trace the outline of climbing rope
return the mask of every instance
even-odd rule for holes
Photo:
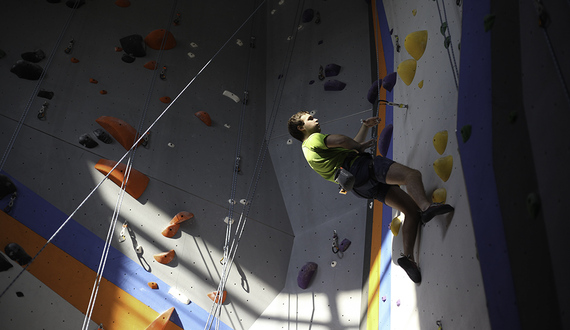
[[[56,43],[46,62],[45,66],[31,94],[18,122],[17,126],[13,133],[1,159],[0,160],[0,171],[2,170],[13,147],[26,118],[31,107],[34,99],[38,93],[40,87],[58,49],[65,34],[69,27],[71,21],[76,12],[76,11],[79,6],[79,0],[76,1],[56,41]]]
[[[282,73],[272,104],[272,108],[257,158],[253,175],[254,180],[249,187],[239,220],[237,223],[231,242],[227,241],[224,247],[224,261],[221,278],[217,290],[218,295],[213,304],[207,321],[204,328],[205,330],[210,329],[215,322],[216,326],[215,329],[219,329],[220,320],[219,319],[221,308],[223,293],[238,247],[246,225],[248,217],[254,198],[268,150],[269,142],[272,136],[277,114],[288,72],[296,40],[298,30],[297,27],[301,18],[301,11],[304,6],[304,1],[298,3],[293,28],[292,41],[288,46],[282,69]],[[232,223],[230,218],[227,225]]]
[[[442,33],[445,38],[445,42],[444,43],[446,46],[454,78],[457,91],[459,87],[459,72],[453,48],[450,29],[447,25],[448,20],[446,12],[445,4],[445,0],[442,0],[442,4],[443,12],[444,16],[442,18],[441,8],[440,10],[439,0],[435,0],[438,10],[440,21],[442,25],[442,29]],[[445,32],[447,32],[448,36],[445,35]]]

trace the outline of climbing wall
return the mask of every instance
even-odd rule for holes
[[[420,170],[429,198],[435,189],[442,188],[447,192],[446,202],[455,207],[455,213],[436,218],[421,228],[414,255],[422,271],[422,283],[418,286],[411,282],[406,274],[395,262],[403,251],[402,234],[392,238],[392,254],[393,264],[391,280],[391,294],[383,304],[390,304],[391,315],[390,322],[392,329],[405,329],[436,328],[438,320],[445,328],[470,329],[490,329],[485,295],[463,174],[461,158],[458,149],[457,133],[462,127],[456,127],[458,92],[462,19],[462,6],[453,1],[418,2],[414,1],[384,1],[383,4],[391,34],[390,41],[394,48],[394,70],[399,72],[399,78],[393,92],[393,101],[407,105],[407,108],[393,107],[394,126],[393,145],[394,160]],[[409,35],[417,31],[427,31],[427,41],[425,51],[418,57]],[[434,163],[442,161],[445,157],[454,159],[445,176],[438,174]],[[449,137],[443,144],[443,148],[437,151],[434,143],[436,133],[446,131]],[[416,61],[415,74],[407,75],[404,70],[404,61]]]
[[[118,198],[119,187],[107,180],[82,204],[104,177],[95,167],[101,158],[119,162],[127,151],[115,138],[109,145],[97,139],[93,131],[101,127],[95,120],[103,115],[118,118],[142,132],[152,125],[146,146],[137,147],[131,159],[134,168],[150,179],[141,197],[124,196],[112,239],[111,257],[103,277],[133,300],[119,293],[99,296],[105,306],[127,301],[151,307],[143,319],[136,313],[94,315],[92,320],[110,330],[130,317],[142,320],[152,319],[171,306],[175,306],[178,316],[174,323],[185,329],[204,326],[212,303],[206,294],[216,289],[222,275],[222,260],[226,226],[224,220],[231,212],[236,224],[243,210],[248,212],[247,222],[227,285],[228,301],[222,306],[221,319],[225,328],[247,329],[285,285],[294,233],[290,224],[270,155],[264,158],[263,168],[258,161],[265,127],[265,24],[267,5],[257,8],[261,2],[236,3],[219,1],[207,3],[138,1],[122,8],[121,3],[88,1],[75,10],[60,2],[36,1],[24,4],[15,2],[1,4],[2,27],[13,31],[0,45],[6,55],[0,59],[0,74],[4,87],[0,93],[3,106],[0,112],[0,148],[9,151],[2,170],[13,178],[22,193],[10,215],[46,240],[75,211],[68,228],[73,228],[57,239],[56,246],[86,268],[86,280],[71,289],[81,290],[92,285],[103,246]],[[17,304],[2,304],[2,318],[9,314],[13,320],[9,329],[19,329],[31,315],[46,315],[54,305],[69,319],[41,318],[46,328],[78,328],[76,313],[85,313],[89,299],[72,306],[54,298],[31,300],[25,297],[41,296],[45,290],[69,300],[50,283],[40,289],[35,285],[22,292],[28,308],[20,310]],[[162,51],[145,46],[145,56],[129,57],[119,40],[132,35],[145,37],[154,30],[168,29],[177,41],[174,48]],[[42,49],[46,56],[36,64],[46,72],[40,80],[23,79],[10,71],[23,54]],[[193,212],[195,218],[182,224],[177,234],[169,239],[160,233],[179,211]],[[159,264],[152,256],[172,249],[177,253],[175,259],[167,265]],[[85,133],[99,145],[89,149],[77,141]],[[35,276],[46,283],[59,276],[40,269]],[[182,304],[167,292],[176,288],[191,304]],[[16,266],[1,281],[2,291],[21,267]],[[208,126],[194,115],[203,110],[211,117],[212,125]],[[78,271],[61,263],[54,272],[68,273]],[[239,103],[223,95],[226,90],[240,97]],[[41,90],[54,93],[51,98],[36,96]],[[19,285],[6,291],[10,302]],[[148,289],[148,281],[160,283],[157,290]],[[125,222],[127,226],[123,243],[118,240]],[[151,61],[158,62],[155,71],[144,66]],[[247,105],[243,104],[244,91],[249,91]]]
[[[324,180],[309,167],[302,154],[300,142],[291,138],[286,127],[287,121],[292,114],[301,110],[312,111],[325,132],[355,135],[360,127],[360,119],[372,116],[371,104],[365,98],[371,82],[371,65],[369,6],[365,1],[355,2],[285,1],[281,5],[276,2],[269,7],[268,34],[273,36],[268,42],[268,62],[275,65],[268,66],[267,85],[267,110],[272,109],[274,96],[280,101],[270,150],[295,237],[285,288],[255,323],[252,329],[285,328],[314,329],[359,329],[366,304],[362,304],[363,268],[365,261],[365,239],[369,207],[367,201],[351,195],[339,195],[337,185]],[[297,281],[299,271],[309,262],[317,263],[318,268],[308,288],[302,290]],[[333,234],[336,229],[340,242],[346,238],[353,243],[341,256],[331,251]],[[332,63],[341,66],[339,75],[319,78],[320,69]],[[329,79],[345,83],[346,87],[339,91],[325,91],[324,85]]]

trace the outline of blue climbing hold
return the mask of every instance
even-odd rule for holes
[[[378,144],[378,151],[379,151],[381,155],[385,157],[388,151],[388,149],[392,140],[393,128],[393,124],[388,124],[382,131],[379,137]]]

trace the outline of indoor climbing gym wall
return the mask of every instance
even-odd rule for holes
[[[1,244],[4,257],[0,306],[4,329],[42,328],[97,329],[144,329],[154,322],[169,321],[167,328],[197,329],[201,328],[248,329],[284,287],[294,236],[272,164],[272,156],[265,153],[265,126],[266,22],[269,4],[261,1],[240,2],[136,1],[36,1],[2,3],[2,26],[20,26],[1,41],[1,113],[2,183],[14,184],[3,191]]]

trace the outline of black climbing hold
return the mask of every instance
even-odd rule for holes
[[[321,22],[321,17],[319,12],[317,10],[316,15],[315,24],[320,24]]]
[[[328,77],[337,76],[339,73],[341,68],[342,67],[336,64],[332,63],[325,66],[325,76]]]
[[[515,110],[514,110],[510,112],[509,115],[508,119],[510,123],[515,123],[518,117],[518,112]]]
[[[127,63],[132,63],[134,62],[136,58],[135,57],[128,54],[123,54],[122,58],[122,62],[123,61]]]
[[[120,41],[121,46],[126,53],[136,57],[142,57],[146,56],[146,52],[145,47],[142,35],[132,35],[125,37],[121,38]]]
[[[13,194],[17,190],[16,187],[12,181],[7,176],[0,174],[0,199],[2,199],[6,196]]]
[[[0,58],[2,58],[6,56],[6,53],[2,50],[0,48]]]
[[[45,58],[46,56],[44,52],[40,49],[39,49],[32,52],[26,52],[21,54],[22,59],[29,62],[35,63],[39,62]]]
[[[110,144],[113,141],[110,135],[102,129],[100,128],[97,129],[93,131],[93,132],[96,137],[101,141],[106,144]]]
[[[311,85],[315,83],[315,81],[314,80],[310,80],[309,83],[309,85]]]
[[[372,104],[374,104],[376,101],[378,97],[379,87],[382,82],[381,78],[380,80],[376,80],[371,86],[368,91],[367,96],[367,100]]]
[[[302,15],[302,22],[305,23],[312,21],[314,17],[314,10],[309,8],[304,11]]]
[[[441,26],[440,25],[440,30],[441,34],[445,36],[445,33],[448,26],[448,23],[447,22],[443,22]]]
[[[10,71],[15,74],[20,78],[30,80],[38,80],[42,74],[43,70],[39,65],[22,60],[18,60],[12,67]]]
[[[16,292],[17,297],[22,297],[25,295],[21,292],[20,291]]]
[[[80,8],[84,3],[85,5],[85,0],[68,0],[66,3],[66,5],[70,8]]]
[[[346,83],[336,80],[329,80],[325,82],[324,87],[325,91],[341,91],[346,87]]]
[[[471,135],[472,131],[472,126],[470,125],[466,125],[461,128],[461,132],[463,143],[466,143],[469,139]]]
[[[52,100],[51,99],[53,98],[54,94],[54,93],[50,91],[40,90],[37,95],[39,97],[40,97]]]
[[[451,42],[451,37],[449,36],[447,36],[444,41],[444,47],[447,49],[449,46]]]
[[[2,254],[0,254],[0,271],[5,271],[13,267],[13,266],[7,258]]]
[[[48,3],[57,3],[61,2],[61,0],[47,0]]]
[[[318,42],[318,45],[324,44],[322,43],[325,41],[321,40]]]
[[[79,137],[79,143],[84,146],[88,148],[93,148],[99,145],[98,144],[95,140],[93,140],[88,134],[84,134]]]
[[[9,243],[5,248],[4,250],[7,256],[11,259],[15,261],[20,265],[22,266],[26,265],[30,262],[32,258],[28,255],[22,247],[16,243]]]

